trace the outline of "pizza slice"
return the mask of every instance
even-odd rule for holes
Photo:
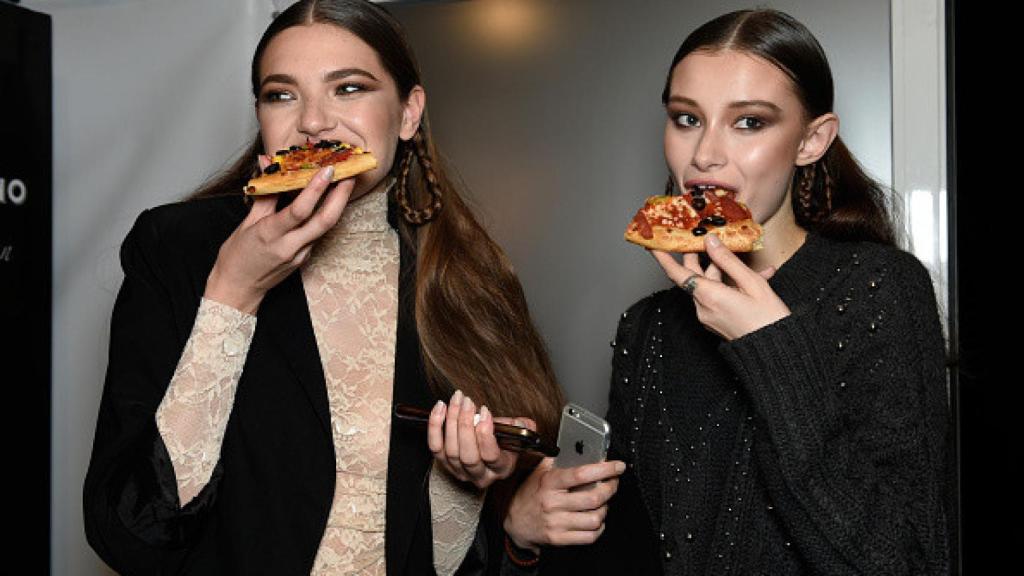
[[[704,236],[710,233],[716,234],[727,248],[734,252],[749,252],[761,249],[762,227],[753,220],[750,210],[742,203],[735,200],[732,192],[716,188],[697,187],[678,196],[651,196],[636,214],[623,235],[626,240],[648,248],[674,252],[705,252]]]
[[[305,188],[320,169],[329,165],[334,165],[333,182],[373,169],[377,166],[377,161],[371,153],[353,145],[333,140],[323,140],[315,143],[309,142],[301,146],[292,146],[288,149],[278,151],[260,176],[250,180],[244,190],[246,195],[266,195]]]

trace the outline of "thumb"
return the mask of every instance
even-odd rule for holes
[[[543,482],[544,479],[548,477],[547,473],[553,468],[555,459],[551,457],[545,457],[538,463],[529,477],[528,481],[539,482]]]

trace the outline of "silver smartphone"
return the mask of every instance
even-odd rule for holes
[[[605,460],[610,442],[610,426],[603,418],[576,404],[570,403],[563,408],[558,437],[558,444],[559,452],[555,462],[555,467],[568,468],[598,462]]]

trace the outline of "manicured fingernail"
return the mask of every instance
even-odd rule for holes
[[[465,396],[462,401],[462,409],[468,410],[471,409],[472,405],[472,401],[470,397],[469,396]]]
[[[614,466],[615,471],[620,474],[625,471],[626,467],[625,463],[620,461],[617,461]]]
[[[716,234],[708,234],[706,237],[706,244],[710,247],[716,248],[721,246],[721,241]]]
[[[451,399],[449,404],[452,406],[457,406],[461,404],[463,397],[461,390],[456,390]]]
[[[489,410],[486,406],[482,406],[480,410],[480,420],[483,421],[488,420],[491,418],[491,414]]]
[[[444,405],[443,401],[439,400],[438,401],[434,406],[431,413],[433,415],[438,415],[443,411]]]
[[[482,418],[481,414],[477,413],[478,414],[474,414],[473,421],[473,425],[474,427],[478,425],[481,422]]]
[[[334,172],[334,166],[328,166],[321,171],[320,175],[323,180],[327,182],[330,182],[333,176]]]

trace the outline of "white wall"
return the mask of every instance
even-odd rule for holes
[[[53,331],[52,574],[73,576],[110,573],[85,542],[82,519],[81,489],[90,454],[106,359],[110,310],[122,277],[117,254],[120,243],[141,209],[181,198],[248,142],[254,129],[248,74],[249,57],[270,16],[269,0],[24,0],[23,6],[53,16],[54,100],[54,224]]]
[[[708,3],[689,0],[517,0],[521,8],[518,44],[488,23],[486,9],[510,4],[509,0],[391,5],[408,26],[424,70],[435,133],[467,183],[488,224],[515,263],[562,380],[574,400],[604,410],[610,359],[608,346],[619,314],[629,303],[666,283],[653,262],[640,250],[621,241],[621,231],[639,199],[662,188],[666,174],[662,157],[660,92],[671,56],[687,33],[710,17],[748,4],[730,1]],[[105,364],[110,310],[121,279],[116,250],[137,214],[144,208],[180,198],[242,148],[254,131],[248,83],[248,59],[272,8],[268,0],[22,0],[25,7],[53,15],[54,53],[54,248],[52,573],[66,575],[110,574],[84,541],[81,513],[81,488],[90,452]],[[889,1],[791,0],[771,4],[795,15],[820,37],[834,67],[843,137],[872,173],[887,183],[891,178]],[[584,218],[568,218],[582,200],[597,208]]]

